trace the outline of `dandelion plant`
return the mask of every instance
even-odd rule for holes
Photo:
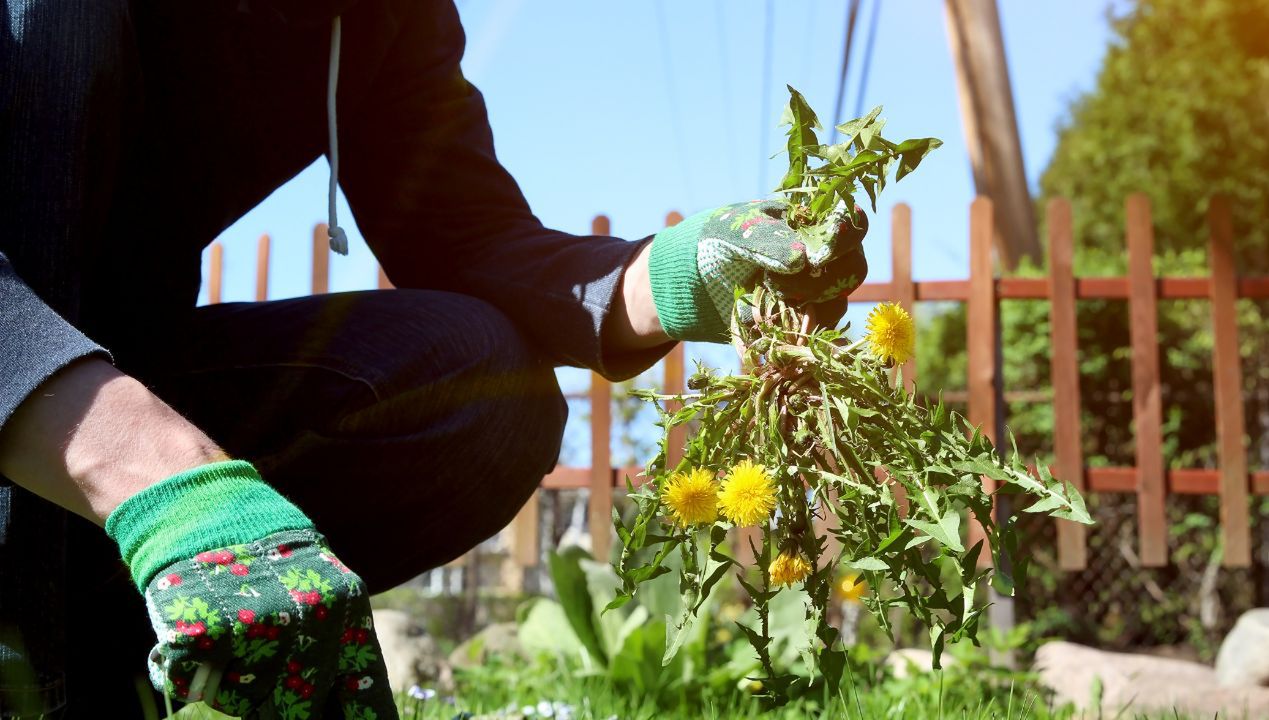
[[[858,597],[887,634],[896,607],[928,628],[936,668],[946,643],[975,638],[983,608],[974,594],[988,582],[1004,596],[1016,592],[1014,577],[1024,565],[1011,524],[993,514],[993,493],[984,488],[983,477],[995,480],[999,493],[1027,493],[1035,500],[1023,510],[1090,524],[1081,495],[1039,466],[1033,476],[1014,449],[1005,457],[977,429],[942,403],[907,391],[894,369],[911,357],[914,339],[913,319],[899,305],[881,304],[869,315],[864,336],[853,341],[844,330],[817,327],[811,311],[787,302],[762,281],[751,293],[737,292],[731,332],[744,372],[725,375],[699,365],[681,397],[640,390],[640,396],[657,404],[664,436],[640,486],[626,481],[638,514],[627,525],[614,510],[614,522],[623,547],[618,567],[622,591],[609,607],[618,607],[637,595],[640,584],[671,571],[666,562],[673,552],[681,558],[682,615],[667,620],[666,662],[676,653],[711,590],[728,575],[734,575],[756,609],[756,626],[738,624],[762,663],[764,694],[785,698],[796,678],[771,662],[768,603],[784,587],[802,588],[807,594],[806,619],[815,628],[813,644],[802,653],[830,688],[837,689],[846,663],[844,646],[827,613],[835,591]],[[783,123],[789,125],[789,169],[778,189],[787,199],[791,227],[809,242],[821,241],[844,217],[855,214],[854,194],[862,187],[873,207],[893,168],[896,181],[912,171],[940,141],[928,137],[895,144],[881,137],[880,109],[838,127],[845,141],[828,147],[817,142],[818,120],[801,95],[793,88]],[[742,563],[732,551],[739,528],[756,528],[757,541],[749,540],[753,564]],[[683,426],[689,433],[680,462],[669,466],[671,430]],[[970,521],[981,525],[983,539],[969,545],[965,539]],[[671,398],[682,401],[677,411],[663,409]]]

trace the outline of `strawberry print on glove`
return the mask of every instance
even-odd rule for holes
[[[363,581],[336,558],[321,535],[311,530],[287,530],[252,543],[210,550],[173,564],[158,573],[145,589],[147,606],[158,637],[148,661],[152,682],[179,701],[201,701],[229,715],[253,717],[269,705],[273,716],[286,720],[337,717],[353,720],[380,720],[398,718]]]

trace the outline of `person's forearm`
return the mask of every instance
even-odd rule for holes
[[[610,316],[611,328],[605,339],[605,354],[615,354],[654,347],[671,341],[661,325],[653,300],[648,266],[651,243],[646,243],[623,272],[620,291],[614,301]]]
[[[103,360],[92,358],[72,363],[39,386],[19,407],[0,432],[0,473],[28,490],[101,525],[109,514],[124,500],[148,486],[183,471],[228,457],[203,433],[134,379],[128,377]]]

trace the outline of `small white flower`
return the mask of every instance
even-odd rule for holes
[[[171,581],[166,577],[162,577],[156,584],[157,589],[161,591],[165,591],[171,587]]]
[[[437,691],[431,688],[425,689],[416,684],[411,687],[408,691],[408,695],[414,699],[423,701],[430,700],[436,697]]]
[[[536,707],[539,716],[550,718],[555,716],[554,708],[551,703],[545,700],[541,700]]]
[[[280,552],[277,548],[271,548],[266,553],[266,558],[271,561],[278,561],[282,559],[282,556]]]
[[[373,683],[373,679],[369,676],[365,676],[360,678],[358,682],[358,690],[365,690],[371,687]]]
[[[289,612],[285,611],[278,612],[277,623],[284,626],[289,624],[291,618]]]
[[[166,634],[165,637],[166,642],[171,643],[175,642],[179,634],[173,629],[169,629]]]
[[[527,705],[521,708],[521,715],[524,717],[532,717],[536,716],[536,709],[532,706]]]

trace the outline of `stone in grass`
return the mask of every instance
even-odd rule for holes
[[[374,625],[383,653],[388,674],[389,684],[395,692],[400,693],[415,685],[434,688],[446,693],[453,691],[452,673],[448,664],[438,653],[435,642],[407,613],[393,609],[375,609],[373,613]]]
[[[933,654],[931,650],[926,648],[902,648],[891,651],[886,657],[885,665],[894,679],[904,679],[922,673],[932,671]],[[946,651],[942,656],[941,663],[944,668],[952,667],[956,662]]]
[[[1256,687],[1226,688],[1220,686],[1214,670],[1208,666],[1187,661],[1139,654],[1109,652],[1068,642],[1052,642],[1039,647],[1034,664],[1041,683],[1055,692],[1054,705],[1072,704],[1083,710],[1114,714],[1124,713],[1125,718],[1147,713],[1192,715],[1198,717],[1262,718],[1269,716],[1269,689]]]
[[[491,658],[510,660],[527,657],[519,640],[517,623],[512,622],[492,623],[454,649],[449,656],[449,664],[456,668],[469,668],[483,665]]]
[[[1216,675],[1221,685],[1227,687],[1250,686],[1269,686],[1269,608],[1257,608],[1243,613],[1221,644],[1216,660]]]

